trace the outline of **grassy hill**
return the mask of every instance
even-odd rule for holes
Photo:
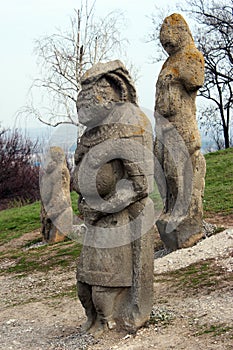
[[[228,150],[223,150],[211,153],[205,155],[206,161],[206,165],[207,169],[206,171],[204,203],[204,210],[207,212],[221,212],[227,214],[233,214],[233,148],[226,149]]]
[[[0,211],[0,246],[8,241],[19,237],[23,234],[40,228],[40,203],[39,201],[35,203]],[[78,198],[76,193],[74,191],[71,195],[72,203],[74,212],[78,211],[77,210],[77,202]]]

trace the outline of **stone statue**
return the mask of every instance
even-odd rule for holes
[[[151,311],[153,300],[153,228],[154,220],[153,203],[148,196],[153,189],[153,148],[151,124],[145,115],[139,108],[136,101],[136,92],[127,70],[119,60],[95,65],[85,73],[81,81],[82,89],[78,96],[77,104],[79,117],[79,121],[86,126],[86,130],[77,145],[75,156],[74,187],[79,195],[79,209],[84,218],[84,222],[87,229],[84,237],[83,246],[77,270],[77,278],[78,294],[87,316],[87,321],[82,330],[98,336],[108,329],[119,327],[135,330],[147,321]]]
[[[202,203],[204,187],[205,167],[205,160],[200,151],[201,141],[196,119],[196,112],[195,101],[198,89],[204,84],[204,61],[203,56],[197,49],[187,23],[180,14],[173,14],[164,19],[160,33],[160,41],[169,56],[163,66],[159,75],[156,87],[156,98],[155,109],[156,131],[155,154],[160,163],[162,170],[156,177],[161,194],[164,200],[164,211],[156,222],[161,238],[169,250],[175,250],[179,248],[191,246],[203,236],[202,225],[203,208]]]
[[[40,174],[41,175],[40,180],[41,204],[41,211],[42,235],[44,240],[49,243],[63,241],[68,234],[72,232],[73,220],[73,213],[71,205],[70,192],[70,176],[65,157],[64,151],[59,147],[51,147],[45,159],[45,165]]]

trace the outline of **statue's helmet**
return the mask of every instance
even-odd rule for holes
[[[90,86],[94,84],[98,84],[101,79],[106,79],[113,88],[119,90],[120,101],[122,102],[126,101],[131,102],[136,104],[137,100],[136,91],[133,83],[128,71],[120,60],[116,60],[105,63],[98,63],[94,65],[88,70],[84,74],[81,79],[81,85],[83,90],[85,87]]]

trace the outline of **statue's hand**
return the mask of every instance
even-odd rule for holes
[[[103,203],[101,204],[100,211],[105,212],[118,212],[124,209],[131,204],[136,201],[137,195],[137,194],[134,190],[132,182],[128,180],[124,179],[122,179],[117,183],[116,190],[113,196],[111,197]]]

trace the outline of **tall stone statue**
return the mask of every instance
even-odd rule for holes
[[[148,196],[153,189],[153,148],[151,124],[145,115],[139,108],[136,101],[136,92],[127,70],[119,60],[106,63],[99,63],[86,72],[81,81],[82,89],[78,97],[77,105],[80,122],[86,126],[86,131],[78,142],[75,157],[74,186],[79,195],[79,209],[84,218],[86,229],[83,242],[83,246],[77,270],[77,278],[78,294],[87,316],[87,322],[83,326],[83,330],[98,336],[108,329],[119,327],[135,330],[148,320],[153,302],[153,226],[154,220],[153,203]]]
[[[160,40],[163,47],[167,52],[169,56],[163,66],[159,75],[156,87],[156,98],[155,109],[156,131],[155,154],[160,163],[161,167],[156,176],[160,191],[164,200],[164,210],[157,221],[157,225],[161,238],[168,249],[172,250],[193,245],[202,237],[202,222],[203,210],[202,203],[204,187],[205,167],[205,160],[200,151],[201,141],[196,119],[196,110],[195,103],[197,92],[204,82],[204,61],[203,56],[196,48],[189,28],[183,17],[179,14],[173,14],[164,19],[160,33]]]
[[[71,204],[70,191],[70,176],[65,157],[64,151],[59,147],[54,146],[50,148],[45,159],[45,165],[40,174],[41,211],[42,235],[45,241],[49,243],[63,241],[67,235],[68,235],[72,232],[73,222],[73,212]]]

